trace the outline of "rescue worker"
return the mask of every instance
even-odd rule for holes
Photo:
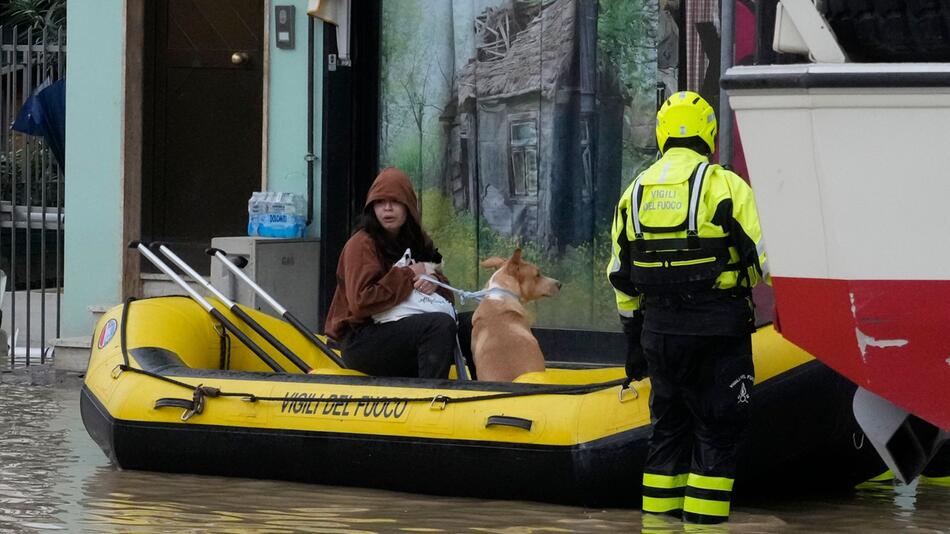
[[[728,520],[738,445],[746,430],[754,375],[750,338],[754,327],[751,288],[768,274],[756,207],[750,186],[733,172],[708,161],[714,151],[717,122],[713,108],[699,95],[686,90],[672,95],[657,112],[656,136],[662,157],[635,179],[619,201],[612,226],[612,256],[607,275],[615,290],[618,308],[628,344],[627,365],[628,381],[644,379],[648,371],[652,384],[650,404],[654,426],[642,481],[642,511],[680,516],[689,523],[716,523]]]

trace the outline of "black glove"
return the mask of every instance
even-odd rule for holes
[[[648,365],[642,350],[640,339],[642,330],[643,318],[642,313],[638,312],[634,312],[632,317],[621,316],[620,318],[627,343],[627,350],[625,366],[626,376],[630,379],[640,381],[648,375]]]

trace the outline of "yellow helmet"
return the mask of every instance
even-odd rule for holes
[[[665,153],[664,146],[669,138],[679,138],[700,137],[708,146],[711,153],[715,151],[715,138],[717,131],[717,122],[714,111],[710,104],[697,93],[690,91],[681,91],[674,94],[666,100],[657,113],[656,135],[660,151]]]

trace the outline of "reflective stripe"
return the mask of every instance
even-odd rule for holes
[[[639,296],[634,296],[632,297],[616,289],[614,290],[617,309],[621,316],[632,316],[634,312],[640,308],[640,300]]]
[[[658,179],[658,183],[661,184],[665,183],[665,179],[669,169],[670,164],[668,163],[666,164],[665,164]]]
[[[731,491],[734,483],[734,479],[723,477],[718,477],[699,475],[691,472],[688,477],[687,484],[693,487],[702,489],[726,491]]]
[[[619,272],[621,265],[619,258],[615,257],[614,257],[612,261],[609,273],[614,273]]]
[[[728,517],[730,512],[730,501],[716,501],[686,496],[683,502],[683,511],[701,515],[723,517]]]
[[[894,480],[895,476],[889,468],[882,473],[872,478],[868,479],[868,482],[879,482],[890,481]]]
[[[642,234],[639,216],[639,206],[637,199],[639,195],[639,191],[642,186],[641,181],[643,174],[637,177],[631,190],[630,204],[631,222],[633,223],[635,236]]]
[[[718,259],[714,257],[709,257],[707,258],[701,258],[692,260],[672,261],[670,263],[671,266],[683,266],[698,265],[713,262]]]
[[[664,513],[672,511],[681,510],[683,507],[683,497],[676,497],[662,498],[643,496],[642,505],[642,510],[646,512],[657,513]]]
[[[689,475],[685,473],[676,475],[668,475],[648,473],[643,473],[643,485],[656,488],[667,489],[683,487],[685,486]]]
[[[708,162],[702,162],[697,169],[693,185],[693,189],[689,203],[688,226],[688,232],[696,232],[697,228],[697,222],[698,200],[703,183],[705,172],[708,166]]]

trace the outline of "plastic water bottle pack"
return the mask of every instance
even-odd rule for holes
[[[289,238],[299,238],[303,236],[306,224],[306,202],[303,196],[296,193],[274,192],[254,192],[248,202],[248,236],[255,236]]]

